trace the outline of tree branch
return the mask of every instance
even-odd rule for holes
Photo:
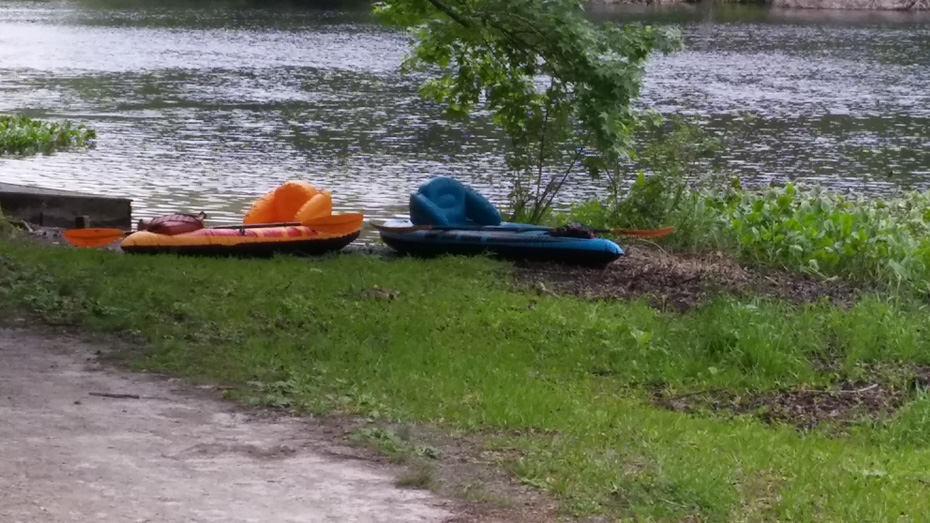
[[[449,6],[437,0],[428,0],[436,9],[450,17],[450,18],[464,27],[469,28],[473,26],[472,22],[463,17]]]
[[[545,148],[549,115],[551,104],[551,97],[547,96],[546,99],[546,106],[544,110],[544,117],[542,125],[542,130],[540,138],[539,155],[537,159],[537,164],[538,166],[536,190],[537,206],[539,205],[540,199],[541,182],[543,175],[543,171],[545,152]],[[553,78],[550,82],[550,90],[554,80]]]
[[[584,151],[583,147],[577,150],[576,154],[568,168],[566,170],[561,179],[556,185],[555,189],[549,194],[548,200],[546,203],[546,208],[551,206],[555,196],[559,192],[573,169],[574,166],[579,160]]]

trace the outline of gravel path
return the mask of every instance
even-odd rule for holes
[[[97,364],[94,347],[70,337],[41,334],[28,330],[0,329],[0,514],[1,522],[154,522],[161,523],[222,522],[439,522],[453,517],[450,504],[425,491],[395,489],[392,471],[366,461],[345,459],[313,433],[320,428],[310,419],[252,419],[227,404],[190,391],[173,391],[169,381],[115,371]],[[135,397],[112,397],[124,393]]]

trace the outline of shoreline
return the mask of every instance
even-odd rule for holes
[[[870,12],[919,12],[930,11],[930,0],[764,0],[762,1],[724,2],[720,5],[755,5],[781,9],[818,11],[847,11]],[[684,5],[696,6],[702,3],[688,0],[590,0],[589,5],[596,7],[607,7],[624,5],[650,7],[667,7]]]

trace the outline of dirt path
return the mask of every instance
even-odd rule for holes
[[[42,335],[23,330],[0,330],[0,521],[37,523],[78,521],[183,523],[198,522],[437,522],[452,518],[451,505],[425,491],[396,489],[391,471],[366,462],[336,457],[313,436],[312,421],[292,419],[252,420],[229,405],[188,392],[171,390],[170,382],[100,369],[91,347],[71,338]],[[139,395],[139,399],[101,396],[92,393]]]

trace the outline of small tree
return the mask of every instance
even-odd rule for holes
[[[641,89],[645,63],[653,50],[669,52],[681,46],[679,32],[640,25],[594,24],[584,16],[581,0],[385,0],[375,5],[375,13],[386,24],[410,28],[415,44],[402,65],[403,72],[434,71],[436,75],[421,85],[421,94],[443,105],[447,116],[465,118],[482,102],[512,142],[506,160],[515,177],[511,197],[514,220],[540,222],[552,207],[553,199],[570,175],[581,165],[595,179],[606,173],[617,179],[621,161],[630,156],[632,136],[642,116],[631,108]]]

